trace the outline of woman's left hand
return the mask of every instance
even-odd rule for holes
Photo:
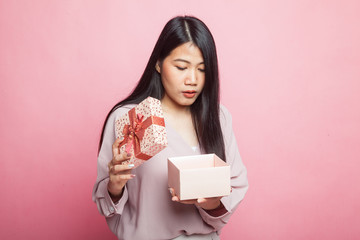
[[[220,201],[221,197],[206,198],[202,198],[187,200],[183,200],[181,201],[178,196],[175,195],[175,192],[173,188],[169,188],[170,194],[171,192],[172,201],[173,201],[185,204],[194,204],[206,210],[211,210],[216,208],[220,206],[221,202]]]

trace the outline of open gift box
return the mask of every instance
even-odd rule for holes
[[[168,158],[168,186],[174,189],[176,195],[182,200],[216,197],[230,195],[230,166],[216,155],[214,154],[203,154],[201,155],[197,155]]]
[[[158,153],[167,146],[167,137],[164,118],[160,100],[150,97],[148,97],[115,121],[115,127],[116,137],[123,137],[124,139],[120,145],[120,153],[125,152],[133,154],[131,158],[121,164],[134,164],[136,168]]]

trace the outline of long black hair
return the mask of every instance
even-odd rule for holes
[[[161,81],[161,75],[157,72],[155,68],[157,61],[161,62],[170,54],[172,50],[181,45],[188,42],[192,42],[201,50],[204,61],[205,69],[205,82],[203,90],[196,100],[190,107],[191,112],[200,148],[203,153],[214,153],[224,160],[226,160],[224,146],[224,142],[219,119],[219,78],[216,47],[212,34],[206,25],[200,19],[190,16],[179,16],[170,20],[165,26],[161,33],[152,53],[145,69],[137,85],[129,96],[115,105],[108,114],[104,123],[99,144],[99,152],[103,139],[105,126],[110,114],[120,107],[127,104],[137,104],[149,96],[162,100],[164,93],[164,88]]]

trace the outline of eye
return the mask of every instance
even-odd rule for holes
[[[184,68],[182,67],[176,66],[177,69],[181,71],[185,70],[186,68],[185,66]]]
[[[201,72],[205,72],[205,69],[199,69],[201,68],[197,69]]]

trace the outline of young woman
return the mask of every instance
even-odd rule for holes
[[[227,222],[246,193],[248,186],[246,169],[241,160],[232,127],[231,116],[224,106],[219,104],[219,83],[217,57],[214,40],[209,30],[203,22],[196,18],[186,16],[171,19],[165,26],[156,44],[142,77],[133,91],[127,98],[115,105],[106,118],[100,141],[98,161],[98,175],[93,192],[93,198],[101,214],[105,216],[109,227],[119,239],[133,239],[137,240],[148,239],[219,239],[218,232]],[[131,157],[119,151],[119,145],[123,139],[115,139],[114,121],[149,96],[160,99],[163,109],[169,146],[137,168],[133,169],[133,165],[120,164]],[[229,196],[181,201],[167,185],[167,158],[171,157],[200,154],[214,153],[231,165],[231,183],[232,191]]]

